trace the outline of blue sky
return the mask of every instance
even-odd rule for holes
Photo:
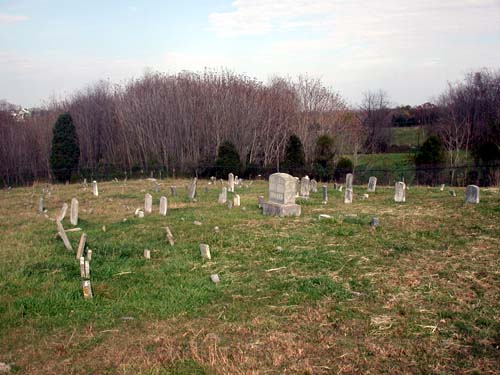
[[[293,0],[133,1],[0,0],[0,99],[27,106],[39,105],[53,98],[60,99],[100,79],[121,83],[127,79],[140,76],[148,69],[172,73],[184,70],[200,71],[206,68],[226,68],[266,81],[274,75],[294,77],[301,73],[317,77],[336,90],[351,104],[358,104],[364,91],[385,89],[394,104],[419,104],[439,95],[449,81],[460,80],[469,70],[483,68],[500,69],[500,0],[385,0]]]

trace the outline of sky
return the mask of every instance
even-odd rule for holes
[[[301,74],[320,79],[340,94],[352,105],[359,104],[365,91],[385,90],[394,105],[417,105],[437,98],[450,82],[461,80],[469,72],[483,68],[500,70],[500,0],[272,0],[185,0],[181,1],[159,0],[130,1],[126,0],[0,0],[0,99],[28,107],[42,105],[53,99],[62,99],[91,84],[103,79],[119,84],[153,70],[172,74],[183,70],[198,71],[226,68],[266,82],[276,75],[293,78]]]

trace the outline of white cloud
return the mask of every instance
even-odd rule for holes
[[[0,24],[6,24],[19,22],[28,20],[30,18],[29,17],[21,15],[15,15],[4,13],[0,13]]]

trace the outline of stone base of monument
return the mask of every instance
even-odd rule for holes
[[[270,216],[278,216],[282,217],[289,216],[300,216],[301,212],[301,206],[297,204],[282,204],[270,202],[263,203],[263,214]]]

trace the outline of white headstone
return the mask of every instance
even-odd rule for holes
[[[294,177],[285,173],[274,173],[269,178],[269,201],[263,205],[263,211],[264,215],[279,216],[299,216],[301,212],[301,207],[295,203],[296,193],[296,181]]]
[[[190,200],[194,200],[196,196],[197,182],[197,177],[195,177],[190,183],[188,187],[188,197]]]
[[[235,183],[234,179],[234,175],[233,173],[229,173],[228,178],[228,191],[230,192],[234,192],[234,183]]]
[[[145,196],[145,199],[144,212],[150,214],[152,211],[152,198],[151,194],[147,193]]]
[[[144,251],[144,255],[145,259],[150,259],[151,257],[151,255],[150,250],[145,249]]]
[[[303,197],[309,197],[310,191],[310,180],[308,176],[306,176],[301,179],[300,191],[300,195]]]
[[[205,244],[200,244],[200,252],[203,259],[211,260],[209,259],[211,259],[210,248],[209,250],[209,245]]]
[[[234,207],[239,207],[241,203],[240,200],[240,196],[237,194],[235,194],[233,198],[233,201]]]
[[[480,191],[478,186],[474,185],[468,185],[466,189],[466,203],[478,204],[480,200]]]
[[[328,200],[328,192],[327,187],[328,186],[324,185],[322,187],[322,195],[323,199],[322,202],[323,204],[327,204]]]
[[[98,189],[97,182],[94,180],[92,183],[92,193],[94,196],[98,196]]]
[[[167,212],[167,198],[164,196],[163,195],[160,199],[160,206],[159,211],[160,215],[165,216],[166,216]]]
[[[406,199],[405,194],[406,190],[406,186],[404,182],[396,182],[395,186],[395,190],[394,201],[399,203],[404,202],[405,202]]]
[[[316,180],[314,179],[313,178],[310,182],[310,189],[313,193],[317,193],[318,189],[317,188],[318,184]]]
[[[227,189],[226,187],[222,187],[222,190],[220,194],[219,193],[218,203],[221,204],[225,204],[227,200]]]
[[[62,221],[65,218],[68,207],[68,204],[66,203],[64,203],[62,207],[59,215],[57,219],[58,221]]]
[[[93,297],[90,280],[84,280],[82,284],[83,293],[84,299],[90,299]]]
[[[368,192],[375,192],[376,188],[377,181],[377,177],[372,176],[369,178],[368,187]]]
[[[72,225],[76,226],[78,223],[78,216],[79,206],[79,202],[76,198],[72,198],[71,202],[70,215],[70,221]]]
[[[344,203],[348,204],[352,203],[353,197],[353,190],[346,187],[346,189],[344,195]]]
[[[346,176],[346,190],[352,190],[353,188],[353,175],[352,173],[348,173]]]

